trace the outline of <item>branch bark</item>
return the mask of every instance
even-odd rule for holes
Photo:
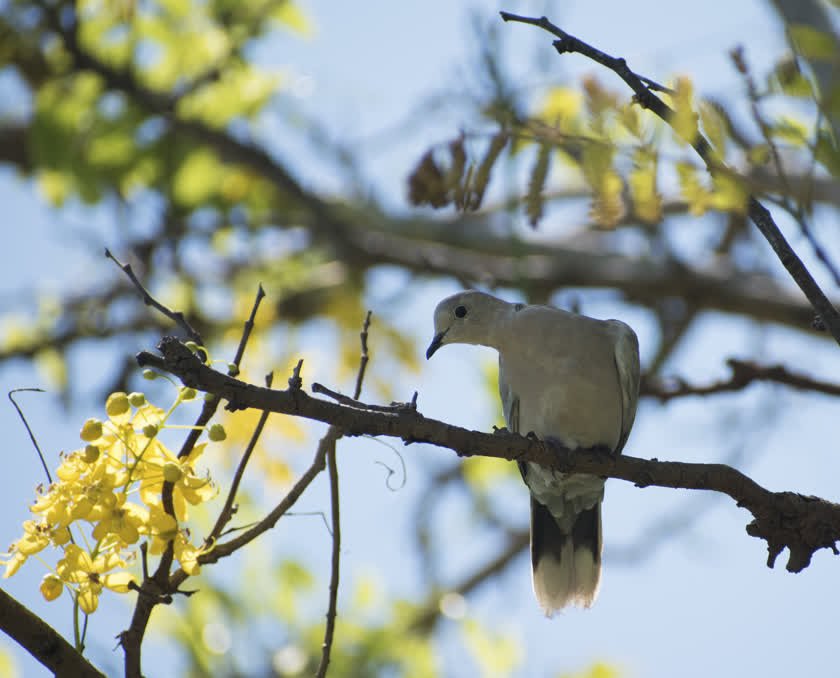
[[[491,434],[469,430],[424,417],[411,405],[373,409],[330,402],[311,397],[298,387],[281,391],[258,387],[232,378],[210,368],[174,337],[166,337],[159,344],[160,356],[145,351],[137,355],[138,364],[172,373],[188,386],[217,395],[229,402],[228,409],[253,408],[317,420],[340,428],[345,435],[383,435],[401,438],[405,443],[424,442],[454,450],[460,456],[485,456],[513,460],[531,461],[563,473],[585,473],[629,481],[640,487],[654,486],[724,492],[754,515],[746,530],[749,534],[764,539],[768,545],[768,566],[772,568],[777,557],[786,546],[790,552],[786,569],[796,573],[807,567],[815,550],[828,547],[838,554],[835,543],[840,537],[840,505],[823,499],[790,492],[771,492],[740,472],[726,465],[658,461],[607,454],[599,450],[570,450],[558,445],[501,431]],[[226,544],[220,544],[215,551],[220,556],[226,549]]]
[[[58,678],[106,678],[103,674],[91,664],[69,643],[56,631],[43,620],[0,588],[0,628],[24,648],[38,661]]]

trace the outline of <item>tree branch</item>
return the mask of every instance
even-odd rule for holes
[[[840,344],[840,315],[825,295],[810,273],[786,240],[767,209],[751,195],[747,203],[748,214],[772,248],[783,265],[807,298],[835,340]],[[674,111],[653,93],[652,88],[629,69],[624,59],[612,57],[568,34],[550,22],[546,17],[536,18],[523,17],[501,11],[503,21],[511,21],[535,25],[548,31],[559,38],[553,44],[558,53],[578,53],[591,59],[616,73],[633,91],[635,101],[670,125],[674,117]],[[698,132],[693,139],[686,139],[705,163],[710,174],[730,171],[714,159],[708,141]]]
[[[206,366],[176,338],[167,337],[158,346],[161,356],[142,351],[136,358],[141,366],[152,366],[177,376],[185,385],[214,394],[229,401],[228,409],[254,408],[318,420],[339,428],[347,435],[399,436],[405,442],[424,442],[454,450],[460,456],[484,456],[513,460],[531,461],[563,473],[583,473],[626,480],[640,487],[654,486],[724,492],[753,514],[753,520],[747,527],[748,534],[767,540],[769,554],[767,564],[772,567],[778,554],[786,547],[790,550],[787,569],[795,573],[805,568],[816,550],[829,547],[836,553],[835,543],[840,537],[840,505],[822,499],[789,492],[771,492],[736,470],[723,464],[705,464],[646,460],[624,456],[615,457],[598,450],[569,450],[558,445],[503,432],[489,434],[468,430],[424,417],[409,405],[395,412],[372,411],[313,398],[297,387],[281,391],[262,388],[233,379]],[[215,551],[224,551],[245,534],[220,546]]]
[[[663,402],[679,397],[688,396],[701,396],[741,390],[755,381],[770,381],[786,385],[797,389],[815,392],[833,396],[840,396],[840,384],[817,380],[803,374],[790,371],[782,365],[763,366],[750,361],[746,361],[730,358],[727,363],[733,375],[727,380],[722,380],[706,385],[691,385],[681,379],[658,379],[644,375],[639,393],[644,396],[651,396]]]
[[[58,678],[105,678],[105,676],[91,664],[69,643],[57,632],[42,619],[0,588],[0,628],[24,648],[38,661]]]

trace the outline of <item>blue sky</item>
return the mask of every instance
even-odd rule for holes
[[[515,634],[526,654],[517,676],[541,676],[580,670],[602,659],[637,677],[823,674],[835,661],[836,562],[823,550],[802,574],[784,572],[785,553],[773,571],[765,568],[765,544],[744,534],[749,515],[727,499],[708,499],[696,493],[637,487],[610,480],[604,509],[605,559],[601,596],[594,608],[543,619],[530,590],[529,564],[524,556],[469,600],[469,613],[491,627]],[[491,20],[499,9],[549,17],[568,31],[614,55],[624,56],[634,70],[660,81],[686,72],[701,94],[729,100],[741,90],[726,52],[741,43],[758,71],[767,70],[783,47],[780,27],[762,2],[574,2],[466,3],[437,1],[422,3],[367,2],[363,5],[317,1],[302,3],[317,25],[312,39],[269,41],[255,49],[255,58],[289,73],[292,96],[335,136],[358,140],[367,177],[386,205],[406,209],[404,176],[429,144],[452,139],[464,122],[459,106],[444,107],[415,122],[396,144],[379,134],[403,120],[432,94],[451,91],[453,102],[479,87],[465,79],[475,52],[468,8]],[[836,402],[763,385],[738,395],[670,404],[643,403],[626,454],[689,461],[730,460],[766,487],[834,498],[840,463],[833,441]],[[0,171],[0,196],[6,217],[5,246],[0,251],[0,300],[32,289],[92,290],[109,266],[99,255],[113,234],[113,212],[46,208],[30,183],[7,170]],[[451,453],[416,445],[404,450],[409,481],[405,490],[394,494],[385,487],[375,460],[386,454],[369,441],[352,440],[341,445],[346,573],[374,573],[390,593],[410,595],[417,589],[418,573],[405,572],[398,554],[411,547],[412,513],[424,468],[451,461]],[[711,313],[701,320],[666,370],[700,382],[723,375],[725,357],[757,357],[830,379],[840,373],[840,355],[830,343],[771,326],[754,327]],[[394,391],[406,397],[418,389],[424,415],[485,431],[497,419],[495,404],[484,396],[481,367],[494,356],[483,349],[450,346]],[[504,25],[506,67],[526,88],[563,75],[572,84],[596,68],[579,57],[556,57],[547,34],[526,26]],[[11,406],[0,407],[0,423],[7,434],[7,471],[0,478],[7,544],[17,537],[41,469]],[[372,305],[418,339],[418,353],[432,334],[431,313],[437,301],[458,288],[454,281],[422,284],[398,308],[380,301],[402,284],[397,276],[384,276]],[[24,394],[20,399],[43,448],[55,452],[75,446],[79,427],[95,405],[84,399],[65,412],[52,395]],[[264,122],[263,135],[309,186],[339,189],[343,182],[298,141],[274,127],[269,113]],[[459,500],[453,499],[446,572],[456,580],[491,547],[474,539],[468,516],[458,517]],[[634,565],[622,561],[622,547],[638,542],[655,521],[685,510],[702,512],[701,518]],[[582,296],[585,312],[597,317],[622,317],[638,330],[644,359],[653,352],[655,328],[647,314],[616,304],[612,295],[589,293]],[[28,566],[3,586],[66,633],[67,610],[44,604],[36,588],[42,572]],[[0,369],[1,390],[41,384],[40,377],[20,362]],[[271,537],[275,548],[295,548],[311,526],[292,523]],[[100,628],[103,657],[109,654],[113,632],[127,622],[126,609],[117,607]],[[81,351],[73,379],[94,379],[95,362]],[[47,675],[37,664],[15,649],[22,676]],[[324,509],[326,496],[321,482],[300,510]],[[504,500],[527,521],[527,497],[524,490]],[[165,653],[145,664],[149,676],[168,675]],[[316,561],[326,553],[327,540],[302,555]],[[387,366],[373,360],[370,375],[388,378]],[[236,562],[225,564],[224,576],[237,576]],[[135,352],[140,346],[112,346],[114,350]]]

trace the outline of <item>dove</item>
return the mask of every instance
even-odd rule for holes
[[[511,303],[479,291],[469,290],[451,296],[438,303],[434,313],[434,337],[426,353],[428,359],[446,344],[468,344],[488,346],[499,351],[499,390],[507,428],[513,432],[556,441],[570,449],[601,447],[619,455],[626,443],[636,415],[640,376],[638,341],[633,329],[619,320],[600,320],[548,306]],[[530,545],[533,587],[537,601],[547,616],[570,605],[590,607],[597,597],[601,575],[602,533],[601,511],[605,479],[591,475],[557,473],[532,462],[519,462],[519,470],[530,492]]]

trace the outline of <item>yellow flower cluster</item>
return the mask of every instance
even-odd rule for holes
[[[195,467],[207,443],[197,445],[187,457],[180,459],[161,443],[157,435],[177,405],[196,396],[193,389],[181,389],[174,405],[167,411],[148,403],[142,393],[112,393],[106,401],[107,420],[88,419],[80,434],[86,446],[68,454],[62,453],[62,462],[56,473],[58,479],[45,489],[41,487],[31,510],[38,518],[24,522],[24,535],[12,545],[6,560],[0,560],[6,567],[4,578],[14,575],[24,562],[50,545],[63,551],[63,556],[43,579],[40,589],[47,601],[58,598],[66,585],[71,588],[81,610],[89,615],[97,609],[99,596],[104,588],[126,593],[135,577],[125,569],[136,559],[136,543],[143,537],[149,540],[151,554],[161,554],[172,540],[175,556],[186,573],[197,574],[200,568],[197,558],[206,547],[193,545],[188,530],[180,525],[187,517],[187,504],[196,505],[217,496],[217,489],[207,476],[196,475]],[[164,480],[173,483],[174,517],[165,512],[162,501]]]

